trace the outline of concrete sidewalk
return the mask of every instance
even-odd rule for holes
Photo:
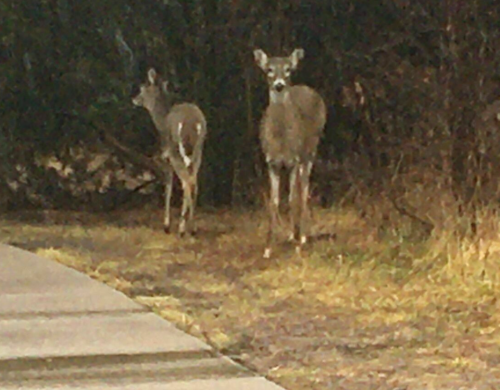
[[[225,357],[219,356],[201,341],[180,331],[172,325],[120,293],[84,275],[57,263],[9,246],[0,245],[0,389],[56,389],[213,390],[278,390],[282,388],[256,375]]]

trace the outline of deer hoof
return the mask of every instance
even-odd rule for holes
[[[288,242],[302,242],[298,239],[300,238],[300,234],[298,232],[294,231],[292,233],[291,231],[288,237]]]
[[[181,220],[179,227],[179,233],[180,237],[184,237],[186,233],[186,224],[185,220]]]
[[[170,234],[171,232],[170,227],[169,225],[165,225],[163,229],[164,233],[166,234]]]
[[[192,224],[189,229],[189,234],[194,237],[195,236],[198,234],[198,229],[196,225],[194,224]]]

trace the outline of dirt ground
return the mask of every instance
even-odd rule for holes
[[[203,339],[222,352],[290,390],[309,389],[409,389],[500,389],[500,313],[498,299],[500,288],[495,277],[484,277],[484,270],[498,270],[500,255],[491,244],[487,257],[488,266],[478,273],[472,263],[474,256],[455,258],[447,251],[439,250],[442,239],[434,237],[424,242],[414,241],[395,234],[383,234],[372,228],[355,211],[346,208],[342,210],[315,210],[315,237],[300,256],[284,240],[271,260],[261,258],[267,220],[261,212],[219,210],[198,214],[200,233],[196,238],[183,238],[164,234],[161,227],[162,213],[159,209],[125,211],[109,214],[92,214],[61,212],[29,212],[0,216],[0,241],[26,249],[73,267],[125,293],[194,335]]]

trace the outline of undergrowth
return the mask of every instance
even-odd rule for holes
[[[484,209],[478,215],[478,231],[475,236],[463,234],[465,221],[449,211],[448,219],[426,234],[417,231],[411,218],[395,214],[378,219],[370,214],[361,215],[359,207],[344,206],[330,209],[315,209],[313,239],[300,257],[284,239],[272,260],[262,259],[262,246],[266,227],[264,214],[232,211],[199,214],[200,235],[196,238],[180,239],[174,235],[166,236],[161,231],[161,210],[142,210],[102,215],[49,212],[21,215],[7,215],[0,222],[0,241],[22,247],[77,269],[124,292],[187,331],[207,341],[214,347],[291,389],[370,388],[445,389],[476,386],[497,386],[500,382],[500,370],[496,368],[500,355],[500,313],[497,301],[499,294],[500,246],[494,210]],[[377,212],[382,216],[385,205],[380,204]]]

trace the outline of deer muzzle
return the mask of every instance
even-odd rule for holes
[[[286,85],[285,80],[281,79],[278,79],[274,81],[273,84],[274,89],[278,92],[282,92],[284,89]]]

